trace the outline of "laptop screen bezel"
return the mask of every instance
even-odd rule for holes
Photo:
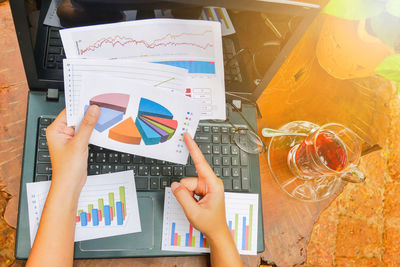
[[[303,20],[297,28],[292,34],[285,45],[276,58],[273,63],[268,69],[260,83],[248,97],[252,100],[256,101],[276,74],[280,67],[292,51],[306,30],[320,11],[319,5],[287,0],[229,0],[202,0],[195,3],[201,6],[223,6],[227,8],[246,10],[253,11],[302,16]],[[49,80],[39,79],[35,61],[34,50],[31,39],[31,35],[24,0],[9,1],[12,12],[16,31],[19,43],[22,58],[28,83],[30,90],[41,91],[45,91],[49,88],[57,88],[63,90],[63,81]],[[183,3],[188,1],[182,0],[168,0],[177,3]],[[163,7],[161,0],[158,7]]]

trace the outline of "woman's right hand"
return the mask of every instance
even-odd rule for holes
[[[181,204],[188,219],[193,226],[208,237],[214,237],[226,232],[229,229],[226,222],[224,195],[224,188],[222,180],[217,177],[205,159],[202,153],[197,145],[190,135],[186,133],[184,139],[196,168],[199,177],[190,177],[182,179],[179,183],[175,182],[171,185],[171,189],[179,203]],[[201,198],[198,202],[193,196],[195,194]]]

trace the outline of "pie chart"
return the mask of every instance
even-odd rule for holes
[[[166,108],[160,104],[145,98],[141,98],[139,104],[138,112],[135,120],[126,113],[130,98],[129,94],[113,93],[108,93],[95,96],[88,101],[90,105],[97,105],[101,108],[101,113],[95,128],[99,132],[101,133],[109,129],[108,138],[121,143],[136,145],[140,145],[141,141],[146,145],[154,145],[168,141],[174,134],[178,125],[177,121],[173,119],[173,114]],[[85,113],[89,106],[88,104],[85,108]]]
[[[161,105],[155,102],[145,98],[141,98],[139,106],[138,114],[135,121],[135,124],[140,133],[143,140],[146,145],[153,145],[165,142],[171,138],[174,134],[177,128],[178,124],[176,120],[173,120],[173,115],[168,109]]]

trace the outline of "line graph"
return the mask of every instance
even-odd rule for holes
[[[119,35],[99,39],[92,44],[83,49],[79,49],[79,44],[77,41],[77,45],[79,52],[80,56],[90,51],[94,51],[100,48],[105,44],[109,44],[113,47],[118,45],[123,46],[130,44],[137,45],[144,45],[144,47],[151,49],[156,48],[160,46],[191,46],[199,48],[205,50],[205,49],[213,47],[213,43],[207,43],[203,45],[191,42],[183,42],[165,41],[169,39],[174,40],[183,37],[197,37],[204,36],[207,34],[212,34],[212,30],[206,30],[201,33],[191,33],[185,32],[178,34],[173,34],[169,33],[161,38],[156,39],[152,41],[141,40],[137,40],[133,38]]]

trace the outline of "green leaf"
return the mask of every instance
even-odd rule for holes
[[[375,70],[376,73],[392,81],[394,81],[400,83],[400,54],[394,54],[385,58],[379,65]]]
[[[325,7],[323,10],[324,13],[335,16],[341,18],[351,20],[359,20],[375,16],[376,16],[385,10],[385,2],[382,0],[331,0]]]
[[[400,18],[400,1],[398,0],[388,0],[387,4],[386,5],[386,11],[392,15]]]
[[[396,43],[400,38],[400,17],[395,17],[388,13],[384,12],[379,15],[375,17],[370,18],[370,25],[372,30],[377,37],[385,43],[394,48]]]

